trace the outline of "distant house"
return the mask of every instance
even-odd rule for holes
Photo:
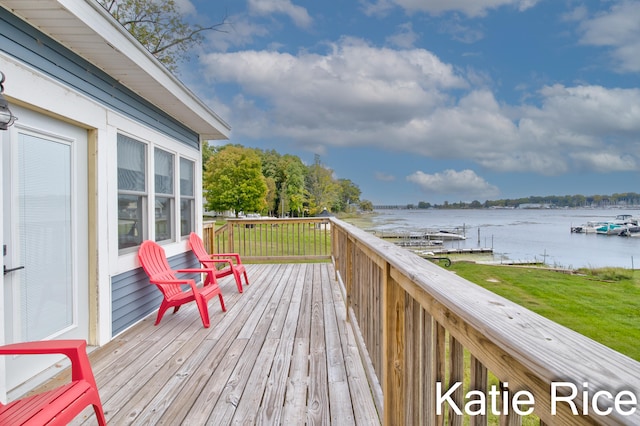
[[[325,207],[321,212],[316,215],[316,217],[324,218],[333,217],[334,215],[329,212]],[[330,222],[326,221],[328,222],[316,224],[318,225],[315,226],[319,229],[325,230],[329,230],[331,229]]]
[[[518,208],[523,209],[548,209],[552,207],[550,204],[532,203],[523,203],[518,205]]]
[[[319,213],[318,213],[316,217],[333,217],[333,215],[325,208]]]
[[[198,264],[188,249],[187,236],[192,231],[202,231],[201,146],[205,140],[228,139],[230,127],[167,70],[94,0],[0,0],[0,70],[6,76],[4,95],[18,120],[7,131],[0,131],[3,199],[1,208],[3,257],[6,273],[0,280],[0,301],[5,315],[0,316],[0,343],[67,338],[85,338],[93,346],[102,346],[158,308],[160,292],[148,282],[137,261],[137,247],[145,238],[161,242],[174,268]],[[38,360],[0,357],[0,398],[21,393],[35,383],[32,379],[59,359],[45,358]]]

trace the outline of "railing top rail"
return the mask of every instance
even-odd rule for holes
[[[640,399],[640,363],[626,356],[464,279],[394,244],[382,240],[354,226],[335,218],[331,218],[333,229],[341,229],[360,245],[384,259],[388,264],[392,274],[402,276],[394,279],[428,311],[443,318],[460,318],[464,324],[464,332],[481,334],[488,344],[495,345],[536,375],[526,380],[543,382],[549,386],[556,382],[571,382],[582,392],[584,384],[588,385],[589,394],[599,391],[608,392],[614,396],[622,391],[634,394],[636,399]],[[640,420],[640,406],[632,416],[624,416],[615,411],[606,417],[596,416],[605,424],[626,424]],[[508,359],[487,360],[486,355],[482,362],[489,366],[509,363]],[[581,395],[577,396],[576,401],[581,401]]]
[[[241,223],[243,224],[247,223],[251,224],[264,223],[327,223],[330,219],[327,217],[316,217],[294,218],[281,218],[263,217],[261,218],[229,218],[225,220],[229,223]]]

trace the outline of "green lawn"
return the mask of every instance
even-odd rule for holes
[[[609,269],[587,271],[583,274],[569,274],[537,268],[530,268],[484,265],[460,262],[452,265],[449,269],[472,282],[603,344],[640,362],[640,280],[640,271]]]

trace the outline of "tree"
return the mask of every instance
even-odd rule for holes
[[[339,186],[334,179],[332,170],[325,167],[320,163],[320,157],[316,154],[314,164],[308,167],[307,181],[306,184],[310,199],[309,198],[310,214],[316,214],[324,208],[333,206],[338,196],[339,190]]]
[[[337,202],[334,205],[334,211],[339,212],[346,212],[354,206],[359,204],[361,192],[360,188],[354,183],[349,179],[339,179],[337,183],[339,184],[340,189]]]
[[[359,206],[362,211],[372,211],[374,210],[372,202],[368,200],[361,200]]]
[[[221,211],[234,210],[236,217],[242,212],[262,212],[266,207],[267,184],[263,175],[260,158],[254,150],[237,146],[228,145],[221,149],[210,158],[206,165],[203,179],[203,183],[208,210]]]
[[[204,38],[203,33],[207,31],[225,32],[222,28],[227,25],[226,17],[220,22],[210,26],[204,26],[186,22],[175,0],[96,0],[136,38],[143,46],[172,72],[176,72],[178,63],[187,59],[191,48],[202,43]]]
[[[287,162],[285,172],[286,179],[283,182],[286,188],[284,192],[287,200],[288,207],[288,211],[295,214],[299,217],[303,210],[304,203],[306,199],[305,182],[305,168],[299,159],[292,158]]]

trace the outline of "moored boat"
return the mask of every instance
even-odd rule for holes
[[[640,237],[640,226],[636,225],[628,225],[625,229],[618,234],[618,235],[628,237]]]
[[[608,222],[596,228],[596,233],[602,235],[618,235],[628,227],[624,224],[616,223],[612,222]]]
[[[596,233],[597,228],[603,226],[607,222],[592,221],[590,221],[586,223],[578,226],[572,226],[571,228],[571,232],[574,233],[583,233],[587,234],[592,233]]]

